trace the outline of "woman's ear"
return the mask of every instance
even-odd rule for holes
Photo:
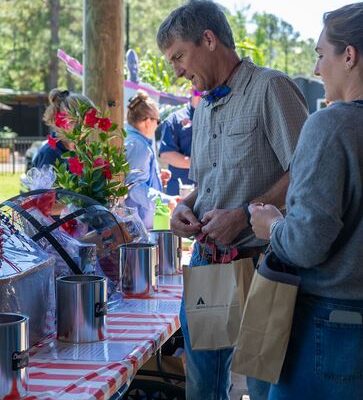
[[[359,58],[359,55],[357,50],[354,46],[350,45],[348,45],[345,50],[345,67],[347,70],[351,70],[358,62]]]

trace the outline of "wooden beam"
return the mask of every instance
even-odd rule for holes
[[[112,121],[123,127],[123,62],[124,58],[123,21],[123,0],[84,0],[84,24],[83,33],[84,53],[83,66],[84,64],[83,87],[83,92],[87,96],[103,111],[109,110]]]

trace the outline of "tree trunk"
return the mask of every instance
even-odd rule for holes
[[[59,46],[59,18],[60,4],[60,0],[48,0],[48,6],[50,17],[50,23],[51,37],[50,41],[49,70],[49,78],[47,90],[48,91],[58,86],[58,65],[57,50]]]
[[[112,121],[123,126],[123,24],[123,0],[84,0],[84,41],[84,56],[83,63],[84,67],[83,82],[83,92],[87,96],[103,111],[109,110]]]

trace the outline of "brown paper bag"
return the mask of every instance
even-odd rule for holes
[[[205,266],[183,268],[184,286],[184,298],[191,345],[194,350],[213,350],[235,346],[238,335],[244,304],[253,275],[254,269],[253,262],[250,258],[236,261],[226,264],[212,264]]]
[[[237,343],[232,360],[232,371],[238,373],[273,383],[277,383],[280,375],[284,360],[290,335],[297,292],[300,279],[290,268],[278,261],[274,254],[270,253],[255,272],[253,278],[246,302]],[[285,269],[289,268],[289,272]]]

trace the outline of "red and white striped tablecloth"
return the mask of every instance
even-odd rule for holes
[[[59,342],[52,336],[31,349],[29,371],[29,394],[26,400],[45,399],[72,400],[95,399],[101,400],[109,398],[120,388],[131,380],[138,370],[151,356],[179,327],[178,315],[182,293],[182,287],[179,276],[167,283],[161,284],[157,293],[147,299],[123,299],[108,312],[107,321],[107,340],[102,342],[82,344],[71,344]]]

